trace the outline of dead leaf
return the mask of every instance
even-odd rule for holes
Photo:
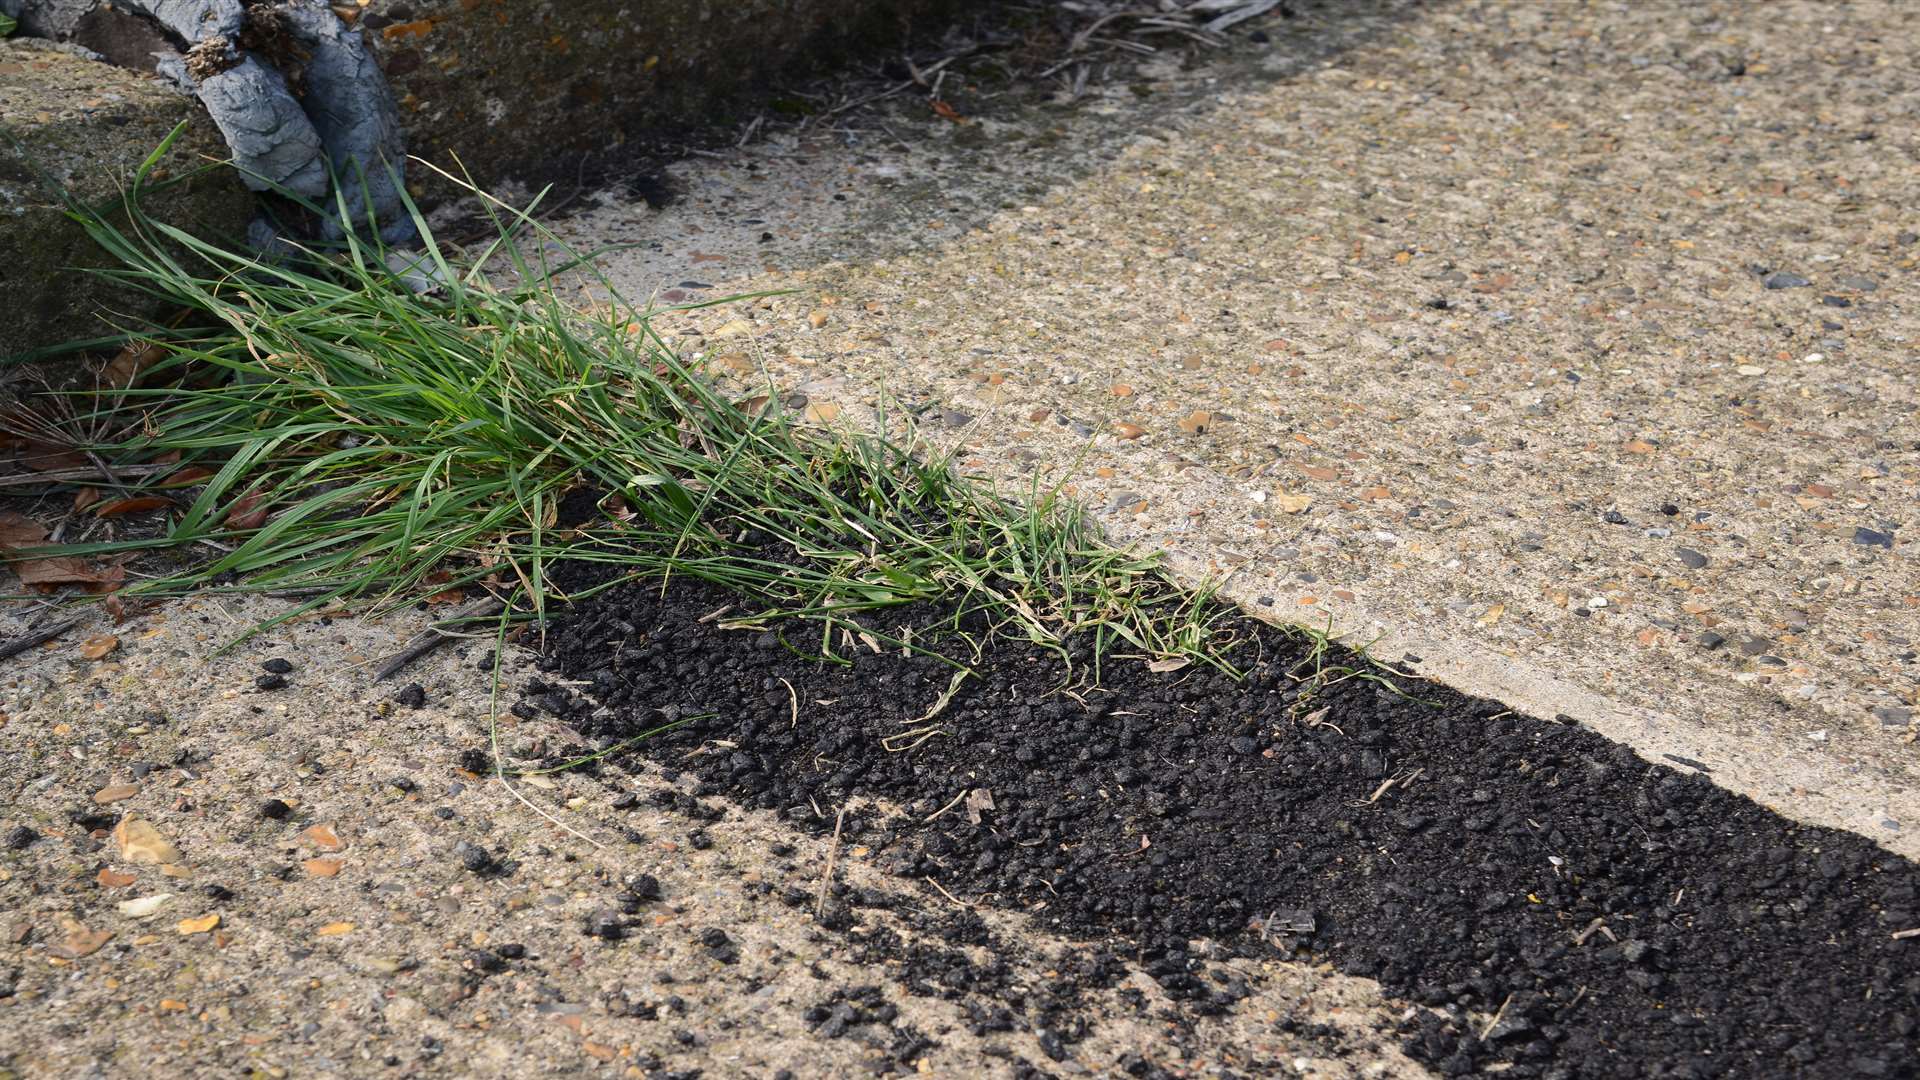
[[[1187,657],[1170,657],[1153,661],[1148,666],[1149,671],[1155,673],[1168,673],[1180,670],[1191,664],[1191,659]]]
[[[109,387],[116,390],[122,390],[131,386],[145,370],[165,357],[167,351],[156,343],[146,342],[131,342],[104,368],[101,379]]]
[[[93,794],[92,798],[95,803],[101,805],[107,805],[130,798],[138,794],[139,788],[137,784],[125,783],[111,785],[104,787]]]
[[[1130,422],[1118,422],[1113,425],[1114,433],[1123,440],[1130,440],[1138,438],[1147,433],[1145,428]]]
[[[1337,480],[1340,475],[1339,469],[1334,467],[1300,465],[1298,467],[1300,472],[1312,479],[1329,482]]]
[[[355,929],[354,924],[342,921],[327,924],[319,928],[316,932],[317,936],[337,936],[349,933]]]
[[[0,551],[34,547],[40,544],[49,534],[47,528],[30,518],[12,511],[0,511]]]
[[[104,496],[101,489],[93,487],[84,487],[75,494],[73,502],[73,510],[77,513],[85,510],[89,507],[98,504]]]
[[[997,809],[991,791],[985,788],[975,788],[969,791],[964,804],[964,810],[971,824],[979,825],[982,819],[982,812]]]
[[[262,494],[254,490],[249,490],[233,502],[226,515],[225,522],[228,527],[237,530],[250,530],[260,528],[266,521],[269,511]]]
[[[117,649],[121,643],[115,635],[95,635],[82,642],[79,647],[79,652],[84,659],[95,660],[103,658]]]
[[[1505,606],[1501,604],[1493,604],[1477,620],[1478,624],[1484,627],[1493,625],[1499,622],[1505,611]]]
[[[180,920],[176,927],[178,933],[183,936],[195,935],[209,932],[221,924],[221,916],[217,913],[210,913],[201,917]]]
[[[101,888],[117,888],[124,887],[134,884],[137,879],[135,875],[117,872],[107,868],[102,868],[98,873],[96,879]]]
[[[942,99],[933,99],[930,104],[934,112],[942,118],[958,124],[963,124],[968,121],[951,105]]]
[[[195,466],[177,471],[156,482],[156,486],[164,488],[174,488],[194,485],[212,477],[214,473],[208,469]]]
[[[99,517],[112,517],[164,508],[172,505],[169,499],[158,496],[136,496],[99,504],[93,512]]]
[[[810,326],[815,329],[822,328],[827,322],[830,316],[828,311],[823,308],[818,308],[809,312],[807,319]]]
[[[68,556],[54,557],[19,561],[11,565],[23,586],[39,592],[52,592],[63,586],[78,585],[89,587],[97,585],[101,579],[100,572],[90,569],[80,558]]]
[[[336,876],[344,864],[342,859],[314,858],[303,861],[302,868],[311,876],[321,878],[330,878]]]
[[[1657,447],[1640,439],[1634,439],[1624,444],[1623,449],[1630,454],[1646,455],[1654,453]]]
[[[1130,397],[1135,393],[1134,388],[1129,384],[1121,383],[1113,386],[1110,392],[1112,396],[1121,398]]]
[[[1197,410],[1190,413],[1179,422],[1182,430],[1190,434],[1200,434],[1205,432],[1212,426],[1213,416],[1209,411]]]

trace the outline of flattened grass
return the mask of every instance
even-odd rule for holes
[[[413,205],[422,250],[401,254],[350,228],[337,248],[299,250],[277,260],[192,235],[142,213],[137,182],[122,221],[80,212],[94,239],[121,261],[114,276],[188,314],[174,324],[136,330],[164,353],[138,386],[78,405],[87,428],[127,433],[87,449],[120,466],[178,459],[179,470],[128,484],[184,494],[163,535],[65,546],[59,554],[113,556],[166,548],[213,554],[128,587],[128,593],[166,597],[205,588],[302,593],[307,598],[280,619],[339,601],[400,604],[428,593],[481,582],[538,615],[555,596],[554,564],[577,559],[613,564],[612,578],[689,576],[724,586],[742,598],[734,623],[805,619],[819,624],[822,654],[863,633],[861,612],[930,600],[949,604],[951,630],[978,640],[1010,634],[1063,652],[1072,638],[1091,640],[1095,658],[1118,653],[1221,665],[1220,604],[1170,582],[1155,559],[1109,546],[1074,503],[1038,486],[1014,502],[964,474],[911,436],[819,431],[784,409],[773,391],[744,404],[654,334],[648,316],[532,215],[470,188],[493,220],[494,239],[474,252],[441,244]],[[585,490],[598,496],[583,520],[561,522],[562,499]],[[569,303],[557,290],[561,279],[592,284],[594,304]]]

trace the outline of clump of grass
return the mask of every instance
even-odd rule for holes
[[[1155,560],[1106,545],[1075,504],[1038,487],[1019,503],[1001,497],[908,437],[813,430],[782,408],[775,392],[743,405],[666,346],[643,311],[531,215],[467,186],[493,219],[493,240],[471,253],[441,244],[411,202],[422,250],[402,255],[349,226],[342,244],[273,260],[154,221],[139,206],[143,169],[119,215],[77,213],[95,240],[121,261],[113,276],[188,313],[174,325],[136,331],[165,352],[139,387],[94,400],[87,419],[131,434],[87,449],[120,466],[178,459],[179,471],[135,482],[157,490],[193,479],[164,534],[63,547],[59,554],[109,556],[159,549],[212,551],[212,557],[131,585],[130,593],[167,597],[210,586],[306,595],[283,619],[336,601],[407,602],[424,593],[484,581],[537,614],[555,593],[551,570],[560,559],[612,563],[610,579],[691,577],[727,587],[743,599],[734,621],[815,620],[828,656],[838,630],[862,635],[861,613],[929,600],[947,603],[953,630],[984,640],[1008,634],[1063,651],[1075,636],[1091,637],[1095,652],[1223,662],[1215,625],[1224,608],[1169,581]],[[583,489],[599,496],[581,521],[561,522],[561,501]],[[560,277],[592,284],[595,303],[568,303],[557,289]],[[329,210],[349,225],[344,201]]]

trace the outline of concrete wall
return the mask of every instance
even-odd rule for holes
[[[194,164],[225,158],[225,145],[196,102],[156,77],[99,63],[70,48],[27,39],[0,41],[0,357],[69,339],[101,336],[113,332],[102,313],[154,314],[145,299],[79,268],[109,266],[110,260],[96,248],[41,179],[42,172],[90,203],[115,198],[141,162],[182,119],[191,125],[158,175],[161,179],[192,173]],[[239,235],[252,211],[252,198],[229,173],[211,172],[159,190],[148,204],[165,220],[190,223],[210,234]]]

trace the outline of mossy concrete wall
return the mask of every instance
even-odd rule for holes
[[[144,158],[183,120],[190,125],[154,179],[178,181],[158,189],[147,204],[164,220],[187,223],[209,234],[238,235],[251,214],[252,198],[229,172],[195,172],[194,165],[226,157],[225,145],[197,103],[158,78],[101,63],[71,48],[23,38],[0,41],[0,358],[68,339],[99,337],[114,331],[105,318],[155,315],[148,299],[86,271],[111,262],[86,236],[45,181],[51,179],[91,205],[117,197]]]

